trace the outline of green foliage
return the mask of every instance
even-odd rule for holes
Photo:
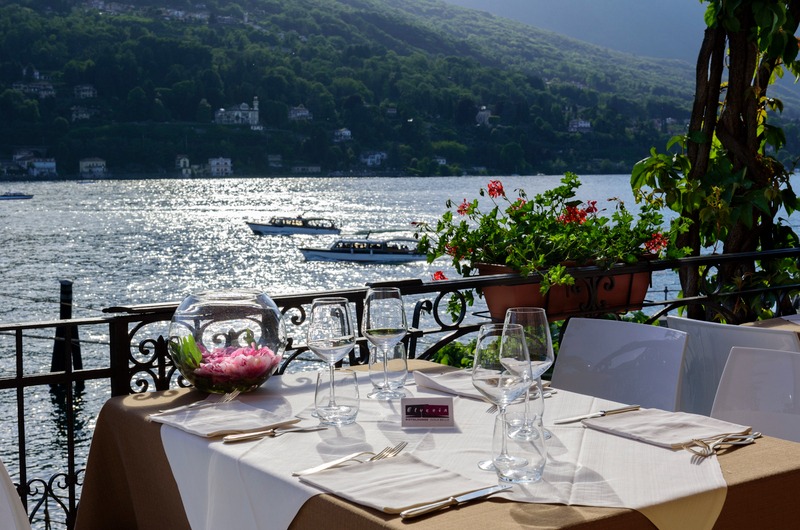
[[[183,368],[187,368],[192,370],[198,368],[202,359],[202,354],[192,334],[181,338],[174,338],[169,341],[169,346],[174,358]]]
[[[620,56],[527,27],[429,0],[400,0],[390,3],[367,0],[240,1],[206,3],[209,19],[168,20],[160,3],[135,2],[137,9],[110,15],[60,2],[0,2],[0,153],[7,156],[14,145],[47,143],[65,171],[75,170],[80,157],[102,156],[114,171],[172,169],[176,152],[201,160],[213,156],[232,156],[238,172],[269,172],[265,154],[283,154],[284,164],[317,162],[327,169],[350,169],[364,150],[383,150],[390,154],[389,167],[418,174],[457,174],[474,166],[487,167],[490,172],[558,172],[564,168],[625,171],[655,140],[664,141],[663,134],[642,127],[652,119],[686,118],[691,94],[684,82],[691,73],[685,68],[661,62],[655,72],[645,60]],[[266,130],[243,142],[239,127],[204,128],[211,121],[211,110],[251,101],[258,95]],[[53,81],[58,96],[49,102],[11,89],[15,82],[28,81],[21,73],[26,66],[29,77],[34,68]],[[352,159],[346,159],[330,141],[331,132],[343,126],[353,130]],[[314,122],[289,122],[283,109],[303,104],[314,114]],[[129,145],[126,136],[105,137],[115,123],[136,128],[140,145]],[[567,133],[567,123],[574,118],[585,118],[596,124],[594,134]],[[95,100],[85,101],[72,97],[73,85],[93,84],[99,93]],[[77,105],[94,109],[90,121],[71,121],[71,109]],[[58,118],[66,119],[72,127],[59,131],[58,144],[48,128]],[[483,105],[493,114],[488,125],[477,126],[475,117]],[[174,5],[192,14],[200,9],[175,0]],[[445,156],[448,167],[433,166],[433,156]],[[105,139],[99,144],[85,141],[86,132]],[[404,146],[414,151],[413,157],[401,156]],[[170,123],[169,134],[157,126]]]
[[[451,342],[442,347],[433,357],[432,361],[437,363],[460,368],[471,368],[473,364],[476,340],[474,339],[467,344],[457,341]]]

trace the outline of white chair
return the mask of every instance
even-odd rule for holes
[[[755,430],[774,437],[800,442],[800,353],[757,348],[732,347],[723,372],[711,412],[712,417],[750,426]]]
[[[2,460],[0,460],[0,526],[5,530],[30,530],[31,528],[21,500],[17,491]]]
[[[664,327],[602,319],[571,318],[560,344],[552,378],[552,387],[577,392],[624,403],[672,411],[676,409],[682,363],[687,340],[685,333]]]
[[[717,388],[732,347],[737,346],[800,352],[800,339],[795,332],[788,330],[781,330],[707,322],[668,315],[667,319],[668,327],[686,332],[689,336],[681,381],[681,393],[678,410],[706,415],[710,414]]]

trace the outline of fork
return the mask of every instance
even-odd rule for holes
[[[158,411],[161,413],[170,413],[189,409],[193,409],[209,407],[231,402],[239,396],[241,392],[240,390],[235,390],[231,392],[223,394],[221,398],[215,401],[208,401],[208,399],[173,408]]]
[[[748,445],[754,443],[756,438],[762,437],[760,431],[747,434],[725,434],[704,439],[694,439],[689,443],[684,445],[684,448],[691,452],[695,455],[703,458],[708,457],[716,453],[717,449],[724,445]]]
[[[292,473],[293,476],[302,476],[337,467],[349,461],[354,461],[364,463],[358,458],[366,454],[373,454],[367,461],[375,461],[396,456],[407,446],[407,442],[400,442],[394,446],[388,446],[379,452],[374,454],[367,452],[361,452],[346,456],[317,466]]]
[[[388,446],[378,453],[372,457],[366,461],[375,461],[396,456],[407,446],[407,442],[403,441],[395,445],[394,447]]]

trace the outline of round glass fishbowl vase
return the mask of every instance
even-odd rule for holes
[[[169,355],[185,380],[199,390],[211,393],[247,392],[255,389],[265,382],[278,368],[286,345],[286,337],[281,314],[275,303],[266,294],[256,291],[239,290],[235,291],[204,292],[188,296],[180,305],[174,315],[169,328]]]

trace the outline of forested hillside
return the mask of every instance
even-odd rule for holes
[[[194,163],[213,157],[231,157],[236,174],[279,174],[300,167],[323,173],[376,172],[414,174],[600,172],[625,172],[653,146],[663,146],[670,135],[683,131],[694,87],[690,68],[679,62],[647,60],[594,47],[520,24],[431,0],[247,0],[194,2],[179,0],[109,3],[100,1],[0,0],[0,159],[9,159],[22,148],[34,147],[57,160],[59,174],[77,174],[79,159],[102,157],[112,173],[174,173],[176,155],[185,154]],[[251,106],[257,98],[259,123],[222,124],[214,111]],[[796,127],[785,125],[790,145],[795,144]]]

